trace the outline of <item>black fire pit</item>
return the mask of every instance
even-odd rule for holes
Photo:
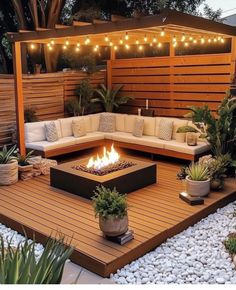
[[[105,175],[99,176],[91,173],[76,169],[80,167],[80,165],[84,165],[88,163],[88,158],[84,159],[78,160],[62,164],[55,167],[51,168],[50,177],[50,185],[53,187],[64,190],[71,193],[90,199],[94,195],[94,191],[98,185],[102,185],[111,189],[115,187],[121,194],[128,193],[152,184],[156,183],[156,164],[152,163],[129,158],[125,158],[125,161],[133,164],[127,168],[121,169],[111,173]]]

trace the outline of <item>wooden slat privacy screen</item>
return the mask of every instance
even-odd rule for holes
[[[230,86],[232,66],[231,54],[191,55],[186,56],[160,57],[133,59],[119,59],[110,61],[110,78],[113,85],[123,84],[122,94],[136,98],[120,109],[120,111],[124,112],[137,114],[138,108],[145,107],[145,100],[149,98],[149,107],[155,110],[155,115],[160,116],[172,116],[181,117],[188,112],[187,106],[196,105],[200,106],[207,104],[212,110],[216,110]]]
[[[48,74],[26,75],[23,76],[23,87],[25,107],[34,107],[36,111],[39,120],[53,120],[64,116],[64,101],[69,98],[74,97],[74,92],[76,85],[78,85],[83,78],[90,78],[92,84],[95,88],[101,83],[105,83],[105,72],[101,71],[91,75],[81,72],[52,73]],[[15,103],[14,98],[15,94],[14,89],[14,83],[13,76],[9,75],[0,75],[0,145],[11,143],[12,128],[15,123]]]

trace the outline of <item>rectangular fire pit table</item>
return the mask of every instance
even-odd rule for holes
[[[73,167],[83,164],[84,165],[88,163],[89,158],[74,161],[62,164],[55,167],[51,168],[50,177],[50,184],[51,186],[83,197],[89,199],[94,195],[94,191],[98,185],[102,185],[108,187],[112,189],[115,187],[122,194],[129,193],[149,185],[156,183],[156,164],[152,162],[141,161],[125,157],[124,160],[135,164],[127,168],[118,170],[114,172],[101,176],[81,171],[74,168]]]

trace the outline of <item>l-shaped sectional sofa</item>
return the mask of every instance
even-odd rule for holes
[[[57,130],[58,140],[54,142],[50,142],[46,141],[45,124],[50,121],[44,121],[29,123],[25,123],[25,136],[26,148],[33,150],[44,157],[50,157],[81,150],[89,148],[107,145],[113,143],[117,147],[132,149],[151,153],[189,160],[195,160],[209,150],[210,146],[207,142],[199,141],[197,146],[189,146],[185,143],[176,141],[176,131],[178,127],[189,125],[189,121],[176,118],[170,118],[173,122],[173,126],[172,137],[170,141],[163,140],[159,138],[159,125],[160,121],[163,117],[139,117],[144,119],[144,128],[142,137],[136,137],[132,135],[135,119],[139,116],[133,115],[115,113],[116,128],[115,132],[109,133],[99,131],[100,115],[105,113],[98,113],[84,116],[63,118],[55,120]],[[72,121],[77,118],[83,118],[86,126],[86,135],[81,137],[75,138],[72,131]]]

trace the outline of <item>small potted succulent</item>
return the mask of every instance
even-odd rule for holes
[[[16,183],[18,180],[18,164],[17,159],[15,154],[16,152],[16,146],[11,147],[9,151],[5,145],[2,150],[1,152],[0,150],[0,185],[10,185]]]
[[[95,195],[93,198],[93,205],[96,217],[99,217],[99,225],[101,230],[105,236],[111,237],[115,237],[124,234],[128,229],[128,216],[127,212],[128,206],[125,194],[121,196],[115,188],[112,190],[103,186],[98,186],[95,191]]]
[[[190,196],[201,197],[208,195],[210,191],[210,181],[209,172],[207,166],[198,162],[194,163],[192,163],[186,170],[187,175],[186,178],[186,190],[187,192]]]
[[[29,158],[33,156],[32,155],[34,151],[33,150],[29,152],[28,151],[27,155],[23,156],[24,155],[17,154],[18,166],[19,172],[19,176],[21,180],[26,180],[32,178],[33,174],[33,165],[31,164],[29,164]]]

